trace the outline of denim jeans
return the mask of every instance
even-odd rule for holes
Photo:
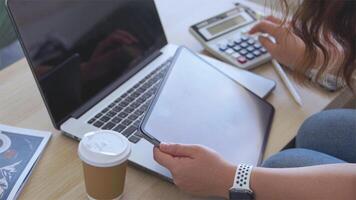
[[[322,112],[314,115],[305,121],[299,130],[296,140],[296,148],[285,150],[272,156],[263,163],[262,167],[277,168],[283,168],[300,167],[326,164],[347,163],[356,163],[356,110],[344,109],[337,110],[331,110]]]

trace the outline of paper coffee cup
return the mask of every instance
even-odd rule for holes
[[[83,163],[83,167],[86,190],[89,199],[102,200],[113,200],[120,199],[123,193],[126,174],[127,160],[131,151],[130,144],[126,138],[120,134],[112,131],[97,131],[85,135],[79,144],[78,151],[79,156]]]

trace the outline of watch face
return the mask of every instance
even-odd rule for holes
[[[252,192],[248,190],[231,189],[230,192],[230,200],[254,200],[254,196]]]

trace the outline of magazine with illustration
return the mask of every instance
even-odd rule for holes
[[[51,136],[51,132],[46,132],[19,128],[2,125],[0,125],[0,200],[9,200],[16,199],[31,173],[40,156],[48,142]]]

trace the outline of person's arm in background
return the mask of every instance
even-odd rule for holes
[[[251,175],[250,187],[254,191],[257,200],[291,200],[295,199],[312,200],[333,200],[338,199],[349,200],[356,199],[356,164],[336,164],[311,167],[283,169],[254,168]],[[214,196],[228,198],[228,191],[233,183],[236,167],[220,158],[214,151],[200,146],[171,144],[161,144],[160,148],[155,148],[154,151],[155,160],[168,169],[172,174],[174,182],[180,189],[194,195],[203,196]]]

